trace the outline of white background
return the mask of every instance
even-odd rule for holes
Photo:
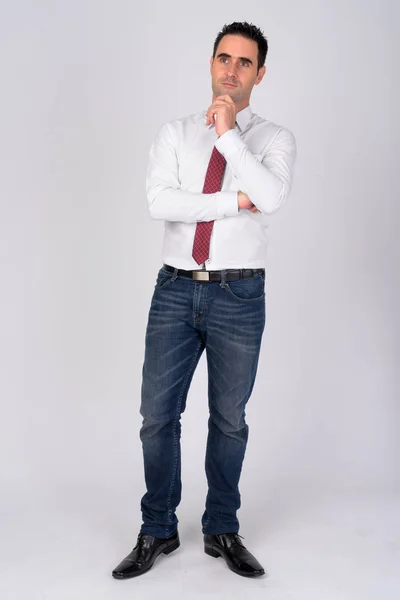
[[[0,438],[2,545],[0,560],[0,589],[2,598],[103,599],[152,594],[159,583],[167,596],[220,598],[234,590],[242,597],[351,600],[399,597],[400,582],[395,573],[400,558],[399,469],[399,216],[399,5],[395,0],[279,1],[254,0],[245,11],[242,2],[212,3],[167,2],[14,0],[0,3],[0,83],[1,405]],[[182,419],[183,498],[178,510],[182,547],[144,577],[124,583],[112,580],[110,572],[134,544],[141,522],[140,501],[144,488],[139,409],[145,326],[155,279],[160,263],[163,224],[149,218],[145,193],[145,174],[149,147],[161,123],[207,108],[212,101],[208,62],[216,35],[225,23],[246,20],[262,28],[270,42],[266,75],[251,97],[252,111],[294,131],[298,146],[294,185],[286,205],[270,219],[270,241],[267,268],[267,321],[256,384],[246,413],[250,434],[241,482],[242,506],[238,514],[246,544],[264,565],[270,577],[255,582],[240,578],[202,552],[201,518],[206,494],[204,459],[208,412],[205,355],[196,371]],[[29,593],[20,579],[22,571],[29,580]]]

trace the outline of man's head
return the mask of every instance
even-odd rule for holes
[[[264,65],[268,49],[268,42],[259,28],[246,22],[235,22],[223,27],[214,42],[213,55],[210,59],[210,71],[212,78],[213,99],[218,96],[228,94],[236,104],[238,111],[248,105],[253,86],[259,84],[264,76],[266,69]]]

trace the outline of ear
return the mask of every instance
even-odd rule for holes
[[[256,78],[255,83],[257,85],[261,82],[266,72],[266,68],[264,64],[259,70]]]
[[[212,67],[214,59],[212,55],[210,58],[209,65],[210,63],[210,75],[211,73]]]

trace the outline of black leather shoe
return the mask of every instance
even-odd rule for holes
[[[168,554],[177,549],[180,545],[179,535],[177,531],[173,536],[164,539],[156,537],[140,532],[138,536],[137,543],[131,552],[112,572],[113,577],[117,579],[124,579],[134,577],[142,574],[148,571],[153,565],[158,555],[162,553]]]
[[[231,570],[240,575],[248,577],[257,577],[265,574],[264,569],[257,560],[245,547],[241,541],[238,533],[224,533],[216,535],[204,534],[204,547],[205,553],[213,557],[217,557],[222,556]]]

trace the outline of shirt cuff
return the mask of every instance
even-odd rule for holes
[[[238,203],[238,192],[236,191],[230,192],[225,191],[221,192],[217,192],[217,200],[216,204],[217,208],[217,219],[232,216],[237,216],[239,212]]]
[[[230,155],[236,151],[246,147],[246,145],[243,141],[238,133],[235,129],[232,129],[227,131],[218,138],[215,142],[215,146],[220,153],[225,157]]]

